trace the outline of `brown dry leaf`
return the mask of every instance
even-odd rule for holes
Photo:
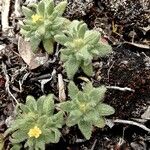
[[[59,95],[59,101],[65,101],[66,99],[65,88],[63,78],[61,74],[58,74],[58,81]]]
[[[142,119],[150,120],[150,105],[147,109],[141,116]]]
[[[37,52],[35,55],[32,51],[32,49],[29,42],[25,41],[22,37],[19,37],[18,40],[18,50],[20,55],[25,62],[29,67],[30,70],[31,68],[31,70],[36,68],[44,64],[48,59],[48,54],[46,53]]]

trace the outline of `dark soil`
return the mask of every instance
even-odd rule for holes
[[[101,0],[97,1],[91,0],[69,0],[69,4],[65,16],[71,20],[76,19],[83,20],[88,24],[89,28],[94,28],[99,31],[101,31],[103,39],[109,42],[113,48],[113,53],[109,57],[100,59],[100,58],[93,60],[94,74],[91,78],[87,77],[80,69],[73,79],[80,88],[83,82],[80,77],[85,77],[92,81],[94,86],[96,87],[103,84],[107,86],[129,87],[135,91],[121,91],[112,89],[108,89],[106,95],[105,102],[109,104],[115,108],[116,113],[108,118],[115,118],[130,120],[135,120],[140,119],[142,115],[150,104],[150,49],[145,47],[144,45],[150,45],[150,30],[145,29],[150,23],[150,15],[149,11],[150,7],[150,2],[146,0],[143,2],[140,0],[135,1],[133,0],[116,0],[115,4],[112,0]],[[10,95],[6,89],[6,76],[4,72],[4,66],[6,66],[7,73],[9,77],[9,83],[10,91],[18,101],[24,103],[27,95],[32,95],[37,98],[43,94],[54,93],[57,101],[58,97],[58,80],[57,75],[61,73],[67,86],[67,77],[58,56],[50,56],[48,62],[34,70],[30,70],[18,53],[17,44],[17,36],[18,32],[17,25],[18,20],[16,18],[14,29],[14,36],[10,37],[1,35],[0,40],[0,44],[6,44],[6,48],[0,51],[0,134],[5,131],[11,117],[13,117],[14,103],[14,99]],[[119,124],[115,124],[111,129],[107,126],[103,129],[99,129],[95,128],[93,131],[93,135],[89,141],[85,141],[77,127],[74,127],[69,130],[65,127],[62,132],[64,136],[58,144],[47,145],[47,150],[51,149],[54,150],[150,150],[150,135],[142,129],[131,125]],[[46,83],[44,87],[44,91],[41,90],[41,85],[39,81],[50,77],[55,69],[56,73],[49,82]],[[150,121],[145,121],[145,125],[150,128]],[[10,149],[10,145],[6,141],[6,149]],[[18,84],[24,79],[21,88]],[[143,44],[141,45],[143,46],[135,45],[133,43]],[[11,9],[13,10],[13,4]]]

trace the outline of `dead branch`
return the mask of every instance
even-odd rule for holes
[[[9,12],[10,4],[10,0],[2,0],[2,17],[1,15],[2,19],[1,17],[2,21],[2,31],[5,32],[9,29]]]
[[[113,89],[123,91],[129,91],[134,92],[136,91],[128,87],[124,87],[112,86],[106,86],[106,88],[111,89]]]
[[[65,101],[66,99],[65,89],[64,84],[63,78],[61,74],[58,74],[58,82],[59,96],[59,100],[61,101]]]
[[[15,11],[14,12],[16,17],[21,17],[22,16],[21,9],[21,0],[15,0]]]
[[[114,123],[119,123],[132,125],[137,126],[148,132],[150,132],[150,129],[145,126],[145,125],[132,121],[126,120],[116,119],[111,121]]]

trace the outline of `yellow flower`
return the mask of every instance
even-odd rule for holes
[[[32,16],[32,20],[35,24],[37,21],[42,21],[43,17],[37,14],[33,15]]]
[[[33,137],[38,138],[42,133],[42,131],[36,126],[33,127],[35,128],[31,128],[28,133],[29,137]]]
[[[81,103],[80,106],[79,106],[81,111],[84,112],[85,112],[87,108],[86,109],[86,104],[85,103]]]

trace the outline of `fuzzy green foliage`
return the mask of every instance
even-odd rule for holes
[[[11,127],[6,130],[5,135],[6,137],[8,134],[12,134],[10,140],[11,141],[13,146],[11,150],[16,150],[20,148],[21,144],[21,142],[25,142],[24,147],[25,148],[27,147],[28,149],[33,150],[45,150],[45,144],[50,143],[58,143],[61,136],[59,129],[60,127],[61,129],[64,122],[64,120],[62,112],[57,112],[59,113],[54,114],[54,104],[53,95],[50,94],[46,96],[42,96],[36,101],[34,97],[30,96],[28,96],[26,100],[26,104],[21,104],[19,108],[17,110],[17,115],[15,120],[13,121]]]
[[[81,21],[73,20],[71,23],[68,27],[68,29],[64,31],[64,34],[60,34],[55,36],[55,40],[59,43],[65,46],[61,50],[61,59],[64,63],[64,66],[66,70],[67,74],[69,78],[73,78],[74,75],[77,71],[79,67],[81,67],[85,74],[91,76],[93,72],[92,63],[93,56],[94,57],[103,57],[112,52],[111,46],[110,46],[107,44],[100,42],[101,41],[100,39],[101,37],[99,32],[94,30],[90,30],[88,29],[86,24]]]
[[[68,20],[62,17],[62,15],[64,12],[67,5],[67,1],[63,1],[59,3],[55,8],[54,3],[54,1],[52,0],[42,0],[38,4],[30,5],[31,9],[24,7],[22,9],[25,16],[24,24],[21,28],[21,33],[30,41],[33,52],[36,52],[39,45],[42,40],[42,42],[44,47],[47,52],[47,53],[51,54],[53,51],[54,35],[59,34],[61,33],[65,25],[68,21]]]
[[[103,128],[105,125],[105,121],[104,117],[112,114],[115,112],[114,108],[104,103],[103,102],[104,97],[106,90],[107,89],[103,86],[96,88],[93,87],[91,83],[86,84],[82,91],[79,91],[79,90],[75,85],[73,82],[70,82],[68,89],[69,89],[69,95],[71,99],[70,101],[63,102],[57,105],[62,109],[62,110],[68,113],[68,117],[66,123],[69,127],[73,126],[77,124],[80,130],[86,139],[90,139],[92,132],[93,126],[100,127],[98,128]]]

